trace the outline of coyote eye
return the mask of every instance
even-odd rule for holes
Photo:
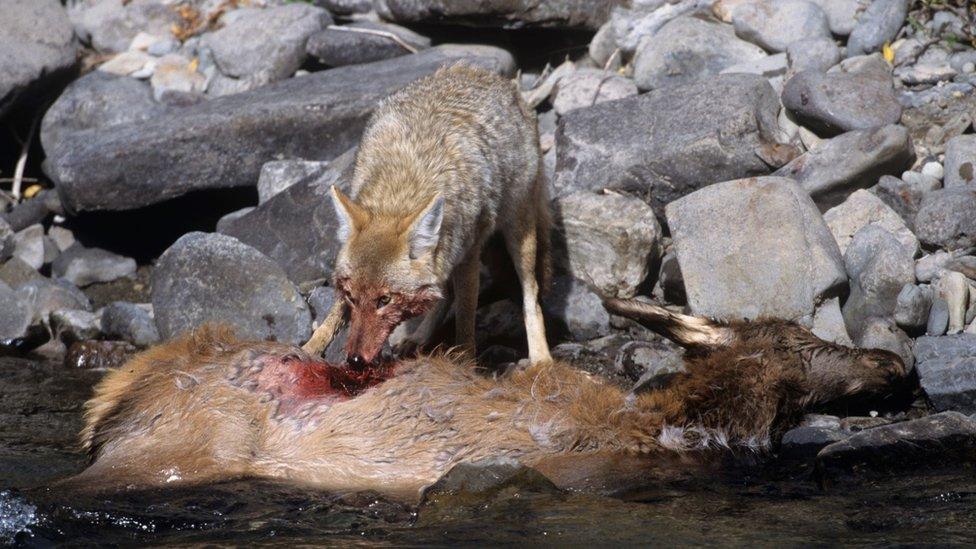
[[[390,295],[388,294],[384,294],[379,297],[377,301],[377,308],[383,307],[390,303],[391,299]]]

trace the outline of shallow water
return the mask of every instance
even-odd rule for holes
[[[557,491],[542,487],[508,488],[492,494],[442,498],[417,508],[369,494],[334,495],[259,481],[240,481],[199,488],[158,490],[97,497],[71,496],[43,487],[52,480],[82,470],[86,458],[73,447],[83,401],[100,374],[29,360],[0,358],[0,542],[28,545],[233,544],[303,545],[326,544],[386,545],[520,543],[691,545],[723,543],[728,545],[933,544],[970,544],[976,539],[976,475],[966,468],[917,473],[871,481],[838,481],[823,489],[802,468],[754,467],[727,472],[725,476],[637,488],[620,498]]]

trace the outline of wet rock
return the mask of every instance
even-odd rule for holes
[[[269,161],[262,166],[257,185],[259,204],[263,204],[282,191],[295,184],[314,180],[323,176],[329,166],[329,162],[296,160]]]
[[[976,187],[965,186],[933,191],[924,195],[915,222],[917,236],[924,245],[949,249],[969,248],[976,245]]]
[[[959,135],[947,141],[945,156],[945,188],[976,184],[976,135]]]
[[[91,302],[83,292],[66,280],[60,279],[41,279],[28,282],[20,286],[17,290],[23,301],[32,312],[32,323],[48,325],[51,312],[62,310],[91,310]]]
[[[902,108],[895,95],[890,76],[872,72],[844,72],[824,73],[813,70],[806,70],[798,73],[785,83],[782,98],[783,105],[791,112],[799,123],[825,135],[835,135],[847,131],[872,128],[898,122],[901,116]]]
[[[253,210],[235,219],[225,221],[220,229],[221,233],[232,236],[255,248],[276,262],[285,270],[292,281],[300,285],[318,283],[329,278],[341,243],[336,236],[339,227],[328,192],[331,185],[336,184],[344,189],[348,184],[355,157],[355,149],[351,149],[331,162],[319,178],[311,177],[290,186]]]
[[[949,318],[949,310],[947,302],[943,299],[938,297],[934,297],[926,327],[926,334],[929,336],[940,336],[945,334],[948,328]]]
[[[134,276],[137,266],[134,259],[126,257],[98,248],[87,248],[77,243],[57,258],[52,266],[52,273],[56,276],[61,277],[78,286],[82,287],[99,282],[109,282],[124,277],[130,277]]]
[[[907,368],[912,369],[915,359],[912,349],[912,340],[889,318],[869,318],[862,326],[857,328],[858,335],[855,341],[857,347],[869,349],[883,349],[899,355]]]
[[[690,306],[694,313],[724,318],[757,318],[763,316],[796,319],[812,314],[816,303],[841,291],[846,283],[843,261],[834,239],[810,197],[792,180],[776,177],[762,177],[714,184],[669,204],[666,211]]]
[[[582,190],[554,202],[554,209],[557,215],[558,239],[569,272],[581,280],[585,280],[605,295],[621,297],[634,297],[638,287],[647,277],[653,261],[658,257],[661,229],[650,207],[638,199],[614,193],[598,194]]]
[[[838,428],[807,426],[800,426],[786,432],[783,436],[780,448],[780,455],[787,459],[807,459],[815,457],[823,448],[833,443],[846,439],[849,435]]]
[[[894,318],[897,325],[903,328],[915,330],[925,327],[928,321],[933,299],[933,293],[930,287],[926,286],[922,287],[914,284],[906,284],[899,293],[896,299]]]
[[[905,22],[909,4],[908,0],[873,0],[865,11],[859,16],[857,24],[851,32],[847,44],[847,53],[848,57],[880,51],[883,45],[892,41]]]
[[[202,44],[211,50],[217,67],[224,76],[248,82],[249,89],[290,77],[300,68],[306,56],[306,44],[310,36],[333,23],[326,10],[302,3],[293,3],[264,9],[238,9],[222,16],[223,28],[203,35]]]
[[[44,230],[43,226],[39,224],[34,224],[18,232],[14,235],[12,240],[14,245],[13,256],[21,260],[34,269],[40,269],[44,264]]]
[[[0,345],[5,345],[7,341],[20,338],[25,336],[32,320],[32,312],[19,293],[0,280]]]
[[[660,217],[665,204],[711,183],[766,173],[771,169],[758,155],[775,148],[776,121],[779,105],[771,87],[763,77],[735,73],[573,111],[562,118],[556,133],[556,173],[551,196],[560,197],[579,190],[599,190],[605,188],[628,191],[647,200]]]
[[[853,191],[874,185],[880,176],[886,174],[898,174],[911,165],[915,158],[912,142],[907,131],[902,126],[890,125],[878,128],[848,132],[834,138],[822,141],[820,145],[796,158],[775,172],[774,174],[796,180],[813,198],[816,203],[824,210],[840,203]]]
[[[151,311],[151,306],[143,306],[126,302],[115,302],[108,305],[102,310],[101,325],[101,330],[108,338],[122,340],[133,344],[139,347],[146,347],[158,343],[160,339]]]
[[[167,339],[208,322],[224,323],[236,329],[238,336],[246,338],[268,339],[296,344],[305,342],[310,334],[311,318],[306,303],[280,267],[258,251],[229,236],[194,232],[183,236],[160,257],[152,276],[152,302],[159,335]]]
[[[571,276],[557,276],[553,280],[551,289],[542,297],[542,306],[546,316],[547,324],[552,325],[547,331],[552,333],[554,337],[562,336],[575,341],[586,341],[605,335],[609,332],[609,315],[602,306],[602,300],[582,283]]]
[[[729,26],[684,15],[668,22],[655,34],[645,37],[639,44],[633,61],[635,82],[640,89],[645,90],[690,84],[705,77],[719,74],[723,69],[741,63],[765,58],[766,54],[761,48],[737,38]]]
[[[872,317],[893,318],[899,293],[905,284],[915,283],[914,264],[911,252],[892,234],[876,224],[868,224],[855,234],[844,256],[845,267],[850,278],[850,295],[842,308],[848,329],[857,343],[867,320]]]
[[[551,0],[544,2],[531,0],[376,0],[373,6],[382,18],[401,23],[467,25],[479,27],[499,27],[511,29],[530,27],[578,28],[596,31],[609,17],[611,8],[619,2],[612,0],[593,0],[584,4],[573,0]]]
[[[631,79],[598,69],[590,69],[582,68],[558,80],[553,91],[552,102],[555,113],[561,116],[568,112],[580,108],[589,107],[599,103],[620,99],[637,95],[637,87]]]
[[[759,0],[743,4],[735,8],[732,13],[732,20],[736,35],[773,52],[784,52],[791,43],[802,39],[819,37],[830,38],[830,30],[827,16],[817,4],[803,0]]]
[[[72,342],[65,355],[64,365],[69,368],[92,369],[96,370],[117,368],[123,366],[133,355],[138,350],[127,342],[115,341],[89,341]]]
[[[5,52],[0,59],[0,115],[7,111],[20,96],[26,99],[38,99],[23,94],[39,94],[40,88],[64,78],[76,63],[77,44],[74,38],[70,22],[60,3],[56,0],[7,0],[0,11],[0,51]]]
[[[868,224],[875,224],[891,233],[905,248],[914,257],[919,249],[919,243],[917,238],[907,227],[903,219],[876,196],[869,191],[861,189],[853,193],[842,203],[824,213],[824,219],[836,239],[842,254],[846,251],[855,233]]]
[[[38,271],[21,259],[13,256],[0,266],[0,280],[15,289],[27,282],[45,278]]]
[[[70,4],[68,13],[78,36],[101,53],[114,53],[126,51],[137,34],[141,32],[154,36],[162,37],[171,35],[171,27],[180,23],[178,12],[170,6],[155,0],[138,0],[127,2],[120,0],[83,0]]]
[[[831,38],[823,37],[814,37],[794,41],[788,46],[786,53],[789,70],[793,74],[807,70],[825,72],[840,61],[841,57],[840,49]]]
[[[836,35],[845,36],[849,35],[854,28],[857,22],[857,17],[861,7],[861,2],[858,0],[811,0],[820,7],[826,14],[831,32]]]
[[[55,338],[66,346],[69,346],[76,342],[97,339],[102,335],[101,326],[101,311],[95,312],[80,310],[71,309],[53,311],[50,315],[49,319],[51,331]]]
[[[69,211],[114,210],[142,207],[200,189],[255,185],[263,163],[276,158],[300,158],[328,161],[357,143],[367,118],[380,99],[440,67],[463,60],[507,75],[513,68],[512,57],[504,50],[483,46],[441,46],[404,58],[323,71],[258,89],[173,110],[149,120],[115,125],[110,133],[93,129],[66,132],[47,151],[46,171],[55,182],[62,201]]]
[[[871,189],[879,198],[896,212],[904,221],[907,227],[914,231],[915,227],[915,219],[924,194],[940,188],[939,182],[926,179],[920,179],[912,181],[906,181],[890,175],[882,175],[879,180],[877,185]]]
[[[969,285],[966,277],[959,272],[949,271],[940,276],[932,285],[935,296],[946,303],[949,315],[949,319],[946,332],[951,335],[961,332],[965,327],[965,319],[969,296]]]
[[[307,54],[316,58],[325,65],[333,67],[366,63],[397,57],[413,53],[395,40],[387,36],[356,31],[374,31],[394,36],[416,50],[428,49],[431,43],[430,39],[401,26],[392,24],[362,21],[335,28],[327,28],[310,36],[306,46]]]
[[[840,299],[835,297],[827,300],[818,306],[814,314],[812,323],[811,330],[816,336],[827,341],[849,346],[854,345],[847,330],[840,305]]]

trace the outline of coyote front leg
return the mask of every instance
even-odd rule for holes
[[[341,296],[337,295],[335,303],[332,306],[327,316],[322,323],[314,332],[309,340],[303,346],[303,350],[313,356],[318,357],[322,355],[332,342],[339,331],[345,324],[346,302]]]

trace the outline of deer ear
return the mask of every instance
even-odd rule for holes
[[[440,231],[443,219],[443,209],[444,201],[442,197],[438,195],[433,198],[420,212],[411,225],[409,235],[409,254],[411,259],[416,259],[433,250],[439,241]]]
[[[357,232],[361,230],[369,220],[369,215],[367,211],[357,204],[334,185],[331,188],[332,201],[339,224],[338,237],[340,241],[346,241],[353,232]]]

